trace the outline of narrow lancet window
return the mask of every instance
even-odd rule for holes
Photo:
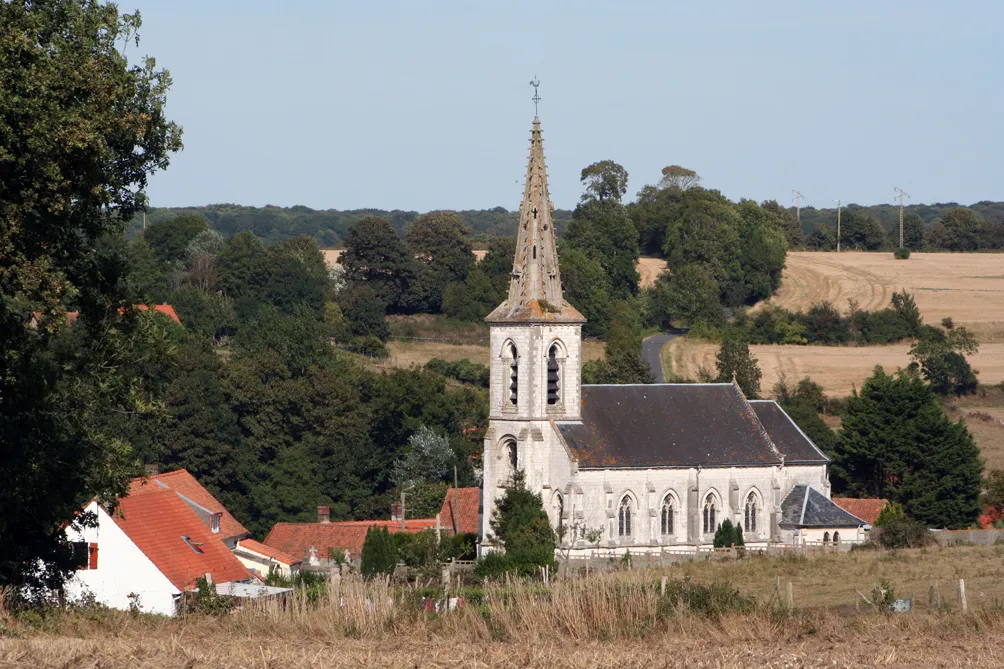
[[[557,358],[558,348],[557,343],[550,347],[547,360],[547,405],[557,405],[560,401],[560,366]]]
[[[744,531],[747,533],[755,533],[757,530],[757,498],[755,494],[751,492],[746,500],[744,519]]]
[[[510,370],[509,399],[510,404],[514,406],[518,404],[518,356],[517,351],[514,345],[510,344],[510,362],[509,360]]]
[[[703,533],[708,534],[715,532],[717,528],[716,521],[716,514],[715,499],[713,495],[709,494],[706,499],[703,514]]]
[[[663,501],[661,512],[661,535],[672,535],[674,532],[674,507],[672,497],[668,496]]]
[[[631,537],[631,520],[632,510],[630,497],[626,496],[622,500],[619,508],[618,519],[618,535],[621,537]]]

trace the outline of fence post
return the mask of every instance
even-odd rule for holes
[[[936,610],[940,611],[941,607],[940,588],[938,582],[934,582],[936,583],[931,586],[931,600]]]
[[[790,580],[787,585],[787,604],[789,609],[793,609],[793,586]]]
[[[968,609],[966,596],[964,579],[959,579],[958,584],[958,594],[962,613],[966,613]]]
[[[666,576],[662,576],[661,581],[661,595],[665,597],[667,582],[667,578]]]

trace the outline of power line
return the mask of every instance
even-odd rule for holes
[[[899,211],[899,247],[904,248],[904,205],[903,203],[904,197],[911,197],[904,190],[898,187],[893,187],[898,193],[897,198],[898,196],[900,202]]]
[[[833,200],[836,204],[836,252],[839,253],[840,251],[840,207],[846,203],[842,200]]]

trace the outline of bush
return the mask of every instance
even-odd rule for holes
[[[926,527],[921,523],[904,515],[897,515],[884,520],[880,530],[878,541],[881,546],[888,549],[911,548],[921,547],[929,543],[929,539]]]
[[[911,254],[910,249],[905,247],[901,248],[897,248],[894,252],[895,259],[899,259],[904,260],[909,258]]]
[[[388,357],[388,352],[384,342],[374,335],[365,336],[352,338],[345,346],[347,350],[370,357],[382,359]]]
[[[715,619],[724,614],[752,612],[757,605],[754,596],[743,596],[737,588],[728,583],[715,582],[708,586],[692,582],[688,577],[682,580],[673,580],[667,583],[666,594],[659,600],[657,614],[661,619],[679,614],[681,606],[685,612]]]
[[[739,547],[744,546],[744,542],[742,528],[739,524],[734,525],[730,519],[725,519],[721,524],[716,531],[713,544],[715,548],[721,548],[734,546]]]
[[[466,359],[450,362],[433,357],[426,365],[426,369],[461,382],[477,385],[485,388],[489,387],[490,379],[490,373],[487,366]]]

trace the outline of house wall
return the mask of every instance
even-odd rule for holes
[[[238,545],[233,551],[234,554],[243,565],[249,569],[254,570],[263,577],[267,577],[271,569],[285,578],[291,578],[294,572],[291,566],[280,562],[274,559],[251,550],[243,546]]]
[[[861,543],[867,540],[867,532],[862,528],[843,527],[829,528],[802,528],[798,530],[788,529],[782,530],[783,543],[791,545],[799,545],[823,543],[826,537],[826,543],[832,543],[832,539],[835,532],[839,533],[839,544],[854,543]]]
[[[98,601],[112,608],[127,610],[130,605],[129,593],[139,594],[139,604],[142,611],[170,616],[175,614],[175,597],[179,592],[101,507],[94,501],[85,509],[97,514],[98,527],[77,529],[71,527],[66,531],[69,541],[84,541],[98,544],[98,560],[97,569],[78,570],[69,581],[66,588],[67,596],[72,600],[87,592],[92,593]]]

